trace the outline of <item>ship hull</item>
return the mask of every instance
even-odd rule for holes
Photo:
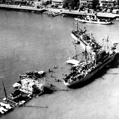
[[[82,83],[88,80],[96,74],[105,67],[113,61],[116,55],[116,53],[114,54],[113,55],[109,57],[103,62],[98,66],[96,66],[96,67],[92,72],[88,74],[83,78],[76,81],[70,82],[65,82],[64,80],[64,84],[68,87],[74,86],[74,85]]]
[[[88,20],[90,21],[86,20],[77,18],[75,18],[75,20],[83,23],[87,23],[96,24],[107,25],[112,24],[112,22],[108,22],[98,21],[92,21]]]

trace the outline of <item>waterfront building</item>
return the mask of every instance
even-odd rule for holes
[[[56,7],[64,5],[63,4],[63,0],[53,0],[51,1],[52,5],[56,6]]]
[[[63,2],[63,0],[52,0],[52,3],[62,4]]]
[[[109,7],[114,7],[115,5],[119,5],[119,0],[99,0],[99,3],[102,8],[103,6],[106,7],[104,6]]]
[[[81,6],[84,6],[90,8],[96,8],[96,6],[99,2],[99,0],[79,0]]]

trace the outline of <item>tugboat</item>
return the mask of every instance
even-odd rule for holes
[[[74,58],[74,57],[67,61],[66,62],[71,64],[72,63],[71,71],[68,75],[67,73],[63,79],[65,85],[69,87],[74,86],[72,85],[78,84],[90,79],[93,76],[101,70],[110,63],[112,62],[115,57],[117,53],[117,43],[115,43],[110,47],[107,45],[109,41],[108,38],[105,41],[107,46],[100,46],[95,40],[91,38],[87,35],[87,38],[90,40],[85,40],[84,37],[80,37],[87,31],[83,32],[82,31],[84,30],[80,30],[80,32],[78,31],[72,31],[73,35],[75,34],[76,39],[82,43],[85,48],[84,55],[84,61],[80,61]],[[87,50],[88,47],[91,50]],[[73,60],[73,64],[72,62]]]

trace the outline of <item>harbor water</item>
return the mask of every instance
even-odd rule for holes
[[[29,12],[24,13],[24,12],[7,11],[1,10],[0,13],[0,77],[3,77],[4,83],[8,94],[13,91],[12,84],[19,80],[18,76],[23,73],[27,71],[42,70],[47,70],[56,66],[59,68],[56,72],[57,76],[64,72],[66,66],[65,62],[69,56],[74,55],[74,47],[72,43],[71,31],[76,28],[76,24],[73,18],[64,17],[60,16],[54,17],[49,17],[45,14],[36,14]],[[69,91],[65,91],[66,88],[62,82],[55,84],[62,90],[52,93],[54,94],[46,94],[32,100],[25,105],[27,106],[20,107],[15,109],[11,112],[6,115],[2,116],[1,119],[63,119],[118,119],[119,117],[119,67],[118,69],[119,61],[119,56],[117,55],[116,59],[109,70],[105,71],[97,78],[94,81],[83,87],[75,89],[69,89]],[[110,42],[119,42],[119,21],[114,20],[112,25],[83,24],[79,23],[79,27],[84,28],[85,26],[89,33],[93,33],[96,40],[101,44],[103,38],[109,37]],[[2,86],[2,82],[0,80],[0,101],[4,96],[4,91]],[[83,51],[79,46],[76,50],[79,53]]]

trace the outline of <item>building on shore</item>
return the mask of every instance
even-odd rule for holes
[[[79,0],[81,6],[84,6],[90,8],[96,8],[96,5],[99,4],[99,0]]]
[[[53,2],[51,3],[62,4],[63,2],[63,0],[50,0]]]
[[[63,0],[53,0],[51,1],[52,5],[56,6],[56,7],[64,5],[63,4]]]
[[[116,5],[119,5],[119,0],[99,0],[99,2],[100,6],[113,7]]]

